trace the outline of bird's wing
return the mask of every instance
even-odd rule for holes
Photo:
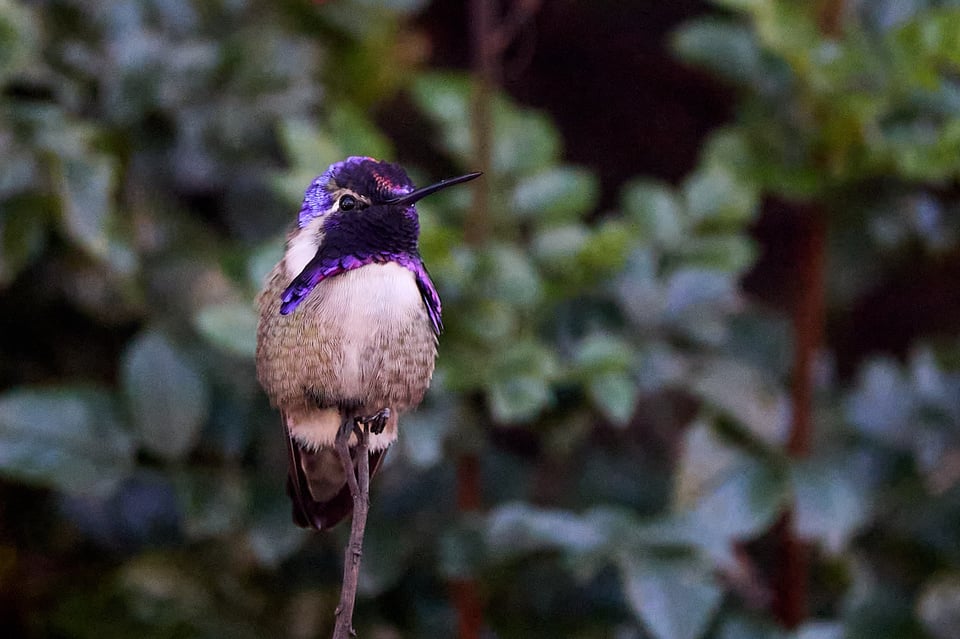
[[[442,308],[441,301],[438,293],[422,260],[418,259],[414,259],[402,264],[414,273],[419,291],[426,307],[435,334],[439,336],[443,329],[442,316],[441,318]]]
[[[358,268],[374,261],[374,256],[364,257],[359,257],[351,255],[330,255],[322,251],[317,253],[283,292],[281,296],[280,313],[284,315],[291,313],[301,302],[321,281],[353,269]]]

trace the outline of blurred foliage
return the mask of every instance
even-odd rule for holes
[[[864,294],[879,261],[914,251],[935,257],[955,248],[960,116],[956,79],[960,5],[926,1],[860,3],[845,18],[842,35],[823,36],[811,4],[786,0],[723,0],[721,11],[682,27],[674,43],[683,59],[706,66],[739,89],[736,121],[707,140],[697,167],[677,186],[640,177],[623,186],[616,210],[598,212],[599,178],[588,168],[564,163],[561,134],[548,117],[497,94],[493,102],[492,169],[476,187],[488,190],[488,242],[463,243],[470,189],[447,190],[420,204],[423,254],[443,296],[446,329],[434,384],[422,409],[405,417],[401,438],[374,485],[356,624],[365,635],[452,636],[455,621],[446,582],[470,576],[481,585],[488,624],[498,637],[806,638],[956,637],[960,565],[960,347],[955,335],[916,345],[907,361],[878,357],[863,364],[849,388],[823,371],[814,454],[798,462],[782,453],[791,414],[786,389],[791,341],[786,319],[745,299],[739,283],[758,253],[748,232],[764,197],[816,198],[832,207],[831,291],[838,306]],[[285,460],[279,422],[256,385],[252,359],[256,319],[251,300],[279,253],[305,187],[328,163],[348,155],[401,156],[370,114],[403,87],[435,135],[436,166],[407,166],[419,184],[436,177],[440,168],[473,169],[470,78],[419,69],[424,44],[404,20],[423,3],[409,0],[88,2],[0,3],[0,295],[13,326],[24,332],[23,361],[0,363],[0,491],[9,500],[0,529],[0,600],[19,612],[12,626],[27,636],[116,637],[326,636],[331,629],[345,529],[313,536],[293,527],[283,487]],[[771,556],[762,543],[771,526],[793,505],[796,529],[814,548],[813,618],[794,632],[777,627],[766,609]],[[453,458],[462,452],[480,458],[486,513],[457,513]]]

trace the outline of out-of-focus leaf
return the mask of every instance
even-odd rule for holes
[[[422,469],[434,466],[443,459],[444,443],[448,434],[456,428],[458,417],[457,404],[451,399],[452,393],[437,389],[437,380],[435,379],[431,389],[431,401],[425,405],[421,405],[417,410],[403,416],[403,436],[399,438],[398,444],[405,457],[415,466]]]
[[[783,444],[789,427],[790,412],[789,401],[782,389],[777,387],[764,371],[732,358],[708,359],[693,375],[690,386],[702,399],[742,424],[755,436],[772,445]]]
[[[599,332],[589,335],[578,344],[574,357],[577,373],[587,377],[606,372],[621,372],[629,369],[633,362],[632,347],[628,342],[618,336]]]
[[[451,74],[431,74],[418,78],[412,88],[412,94],[419,108],[432,117],[440,124],[441,140],[445,147],[451,154],[465,162],[469,159],[472,148],[469,101],[471,86],[466,76]]]
[[[106,258],[109,251],[109,231],[112,224],[113,210],[113,193],[115,178],[115,166],[106,156],[92,156],[80,157],[66,156],[61,159],[58,186],[62,207],[63,224],[67,235],[94,256]]]
[[[594,206],[598,193],[598,184],[593,174],[583,169],[561,165],[518,180],[511,197],[511,215],[516,215],[522,218],[534,219],[541,224],[573,221],[589,211]]]
[[[492,555],[504,560],[523,554],[547,550],[557,550],[578,553],[584,553],[594,550],[607,539],[608,535],[594,524],[594,518],[582,518],[568,511],[543,509],[522,503],[502,504],[487,515],[485,541]]]
[[[721,76],[739,83],[748,83],[757,81],[762,75],[761,53],[753,30],[743,24],[709,18],[687,22],[676,35],[673,42],[673,47],[683,59],[709,69]]]
[[[595,232],[591,234],[579,253],[576,260],[578,268],[586,274],[595,278],[609,276],[623,268],[634,244],[635,238],[628,225],[619,220],[606,220],[597,227]]]
[[[276,178],[276,184],[279,192],[292,204],[300,204],[305,191],[314,178],[334,162],[344,159],[344,153],[337,143],[313,124],[298,120],[288,120],[281,123],[279,130],[281,142],[292,166],[291,170]],[[292,211],[290,219],[294,220]]]
[[[750,238],[740,234],[725,234],[712,236],[692,238],[682,244],[678,249],[677,254],[683,261],[685,265],[694,266],[737,274],[741,273],[752,265],[756,257],[756,248]]]
[[[213,344],[227,352],[251,359],[256,352],[257,316],[252,305],[238,302],[227,302],[220,304],[204,307],[194,317],[195,326],[202,335]]]
[[[537,233],[533,241],[533,251],[538,261],[552,273],[564,275],[569,271],[571,263],[571,256],[577,255],[583,248],[590,237],[587,227],[581,224],[569,224],[562,226],[547,228]]]
[[[285,242],[283,236],[279,235],[274,240],[263,243],[252,252],[247,261],[246,275],[249,283],[255,290],[263,287],[268,276],[274,267],[283,258]]]
[[[624,268],[618,279],[616,287],[619,301],[631,321],[636,325],[648,330],[658,325],[662,318],[666,309],[667,299],[658,276],[657,257],[653,250],[638,249],[629,254]]]
[[[876,359],[865,365],[860,373],[856,389],[847,402],[846,411],[847,417],[853,424],[864,432],[885,441],[902,445],[910,445],[912,437],[908,425],[914,410],[914,396],[905,377],[895,362],[888,359]]]
[[[743,615],[735,612],[725,614],[719,624],[717,639],[788,639],[787,633],[778,627],[774,623]]]
[[[927,632],[936,639],[953,639],[960,627],[960,573],[954,572],[936,576],[929,580],[924,586],[920,594],[917,604],[917,614]]]
[[[488,248],[486,254],[482,256],[486,278],[486,286],[489,290],[489,296],[515,306],[526,308],[534,306],[540,301],[542,294],[542,283],[538,273],[529,257],[515,247],[505,243],[499,243]]]
[[[628,375],[624,373],[605,373],[594,377],[588,381],[588,392],[591,399],[603,412],[605,416],[618,426],[626,426],[634,412],[638,396],[638,390],[637,383]]]
[[[558,364],[554,355],[543,343],[532,340],[514,342],[497,353],[492,365],[492,379],[488,387],[490,408],[495,419],[504,423],[529,421],[536,417],[539,413],[553,402],[553,393],[549,383],[557,374]]]
[[[0,472],[28,482],[52,487],[70,493],[105,495],[114,489],[119,481],[126,476],[132,467],[134,448],[131,436],[119,423],[113,398],[102,390],[71,388],[49,389],[19,388],[0,395]]]
[[[790,637],[790,639],[843,639],[847,634],[842,624],[838,622],[818,621],[812,621],[804,624],[795,630]]]
[[[644,180],[632,182],[625,187],[621,199],[622,206],[626,214],[638,225],[642,241],[652,240],[658,247],[671,248],[680,244],[684,236],[685,222],[681,205],[674,193],[667,185]]]
[[[552,402],[552,392],[544,379],[528,375],[519,375],[496,380],[487,388],[490,395],[490,409],[495,419],[501,423],[524,422],[534,419],[540,412]]]
[[[788,494],[784,478],[760,461],[732,447],[721,440],[706,423],[696,422],[686,434],[679,464],[675,502],[679,512],[689,512],[696,522],[712,536],[731,539],[743,539],[759,533],[772,523],[786,501]]]
[[[722,592],[709,566],[694,559],[650,559],[640,560],[631,556],[625,556],[618,562],[625,595],[632,610],[642,621],[656,639],[697,639],[702,636],[717,610],[722,599]]]
[[[177,493],[181,508],[184,532],[191,539],[195,540],[224,535],[237,529],[245,511],[248,492],[242,477],[236,472],[222,472],[218,473],[200,471],[196,472],[179,472],[175,478]]]
[[[597,333],[589,336],[580,343],[575,354],[576,373],[586,384],[588,393],[592,401],[597,405],[607,418],[617,425],[625,425],[632,415],[638,396],[638,385],[629,372],[633,363],[633,349],[628,343],[614,336]]]
[[[246,531],[246,541],[253,555],[260,564],[267,567],[276,567],[284,560],[297,551],[307,538],[309,533],[293,524],[291,518],[290,501],[283,495],[278,493],[276,481],[258,481],[253,484],[251,492],[253,510],[252,521]]]
[[[737,303],[738,297],[736,282],[733,275],[719,271],[694,268],[681,268],[670,275],[667,287],[666,312],[675,318],[688,314],[699,314],[705,310],[724,311],[733,309]]]
[[[355,109],[343,104],[338,104],[330,113],[327,127],[336,143],[337,148],[348,149],[351,155],[368,156],[384,160],[390,159],[393,155],[392,144],[372,124],[370,120]]]
[[[12,75],[18,71],[28,58],[31,50],[35,45],[37,37],[37,25],[34,20],[31,9],[27,6],[7,0],[1,0],[0,5],[0,84],[4,83]]]
[[[756,193],[728,171],[717,168],[713,168],[693,174],[685,183],[683,191],[687,210],[694,223],[706,223],[712,227],[737,228],[755,216],[758,200]]]
[[[492,160],[496,172],[501,175],[519,176],[540,171],[558,159],[561,147],[560,136],[550,120],[542,113],[526,110],[519,110],[504,100],[495,101],[493,117],[494,133]]]
[[[136,338],[129,346],[123,357],[121,372],[124,390],[131,415],[138,434],[145,447],[152,452],[168,459],[179,459],[191,449],[207,416],[208,406],[208,391],[206,381],[190,361],[171,344],[165,336],[157,332],[147,332]]]
[[[870,508],[865,495],[865,487],[849,474],[847,467],[837,460],[811,460],[792,467],[791,479],[795,502],[795,527],[800,536],[821,542],[829,553],[837,555],[845,551],[850,539],[868,519]]]

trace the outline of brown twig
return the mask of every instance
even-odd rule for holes
[[[824,212],[819,205],[797,206],[803,228],[799,241],[798,262],[798,289],[793,307],[794,357],[791,393],[792,397],[793,417],[787,445],[787,454],[792,458],[802,458],[809,454],[813,439],[814,427],[815,382],[814,375],[815,360],[822,343],[825,311],[824,292],[826,237],[827,233]],[[775,534],[778,540],[778,568],[775,586],[774,613],[784,626],[795,629],[807,616],[807,595],[809,576],[809,548],[794,532],[793,512],[787,512],[775,528]]]
[[[360,420],[354,422],[352,429],[342,428],[336,439],[335,446],[345,473],[346,479],[353,502],[353,511],[350,536],[345,552],[343,578],[340,601],[336,610],[336,623],[332,639],[348,639],[356,634],[352,622],[358,584],[359,572],[365,528],[369,507],[369,468],[368,441],[370,429],[369,421]],[[352,434],[356,434],[357,442],[355,448],[357,461],[356,468],[350,454],[349,439]]]

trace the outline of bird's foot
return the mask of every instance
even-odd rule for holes
[[[355,422],[359,425],[368,426],[371,433],[376,434],[382,433],[391,414],[390,408],[384,408],[372,415],[367,417],[358,417]]]

